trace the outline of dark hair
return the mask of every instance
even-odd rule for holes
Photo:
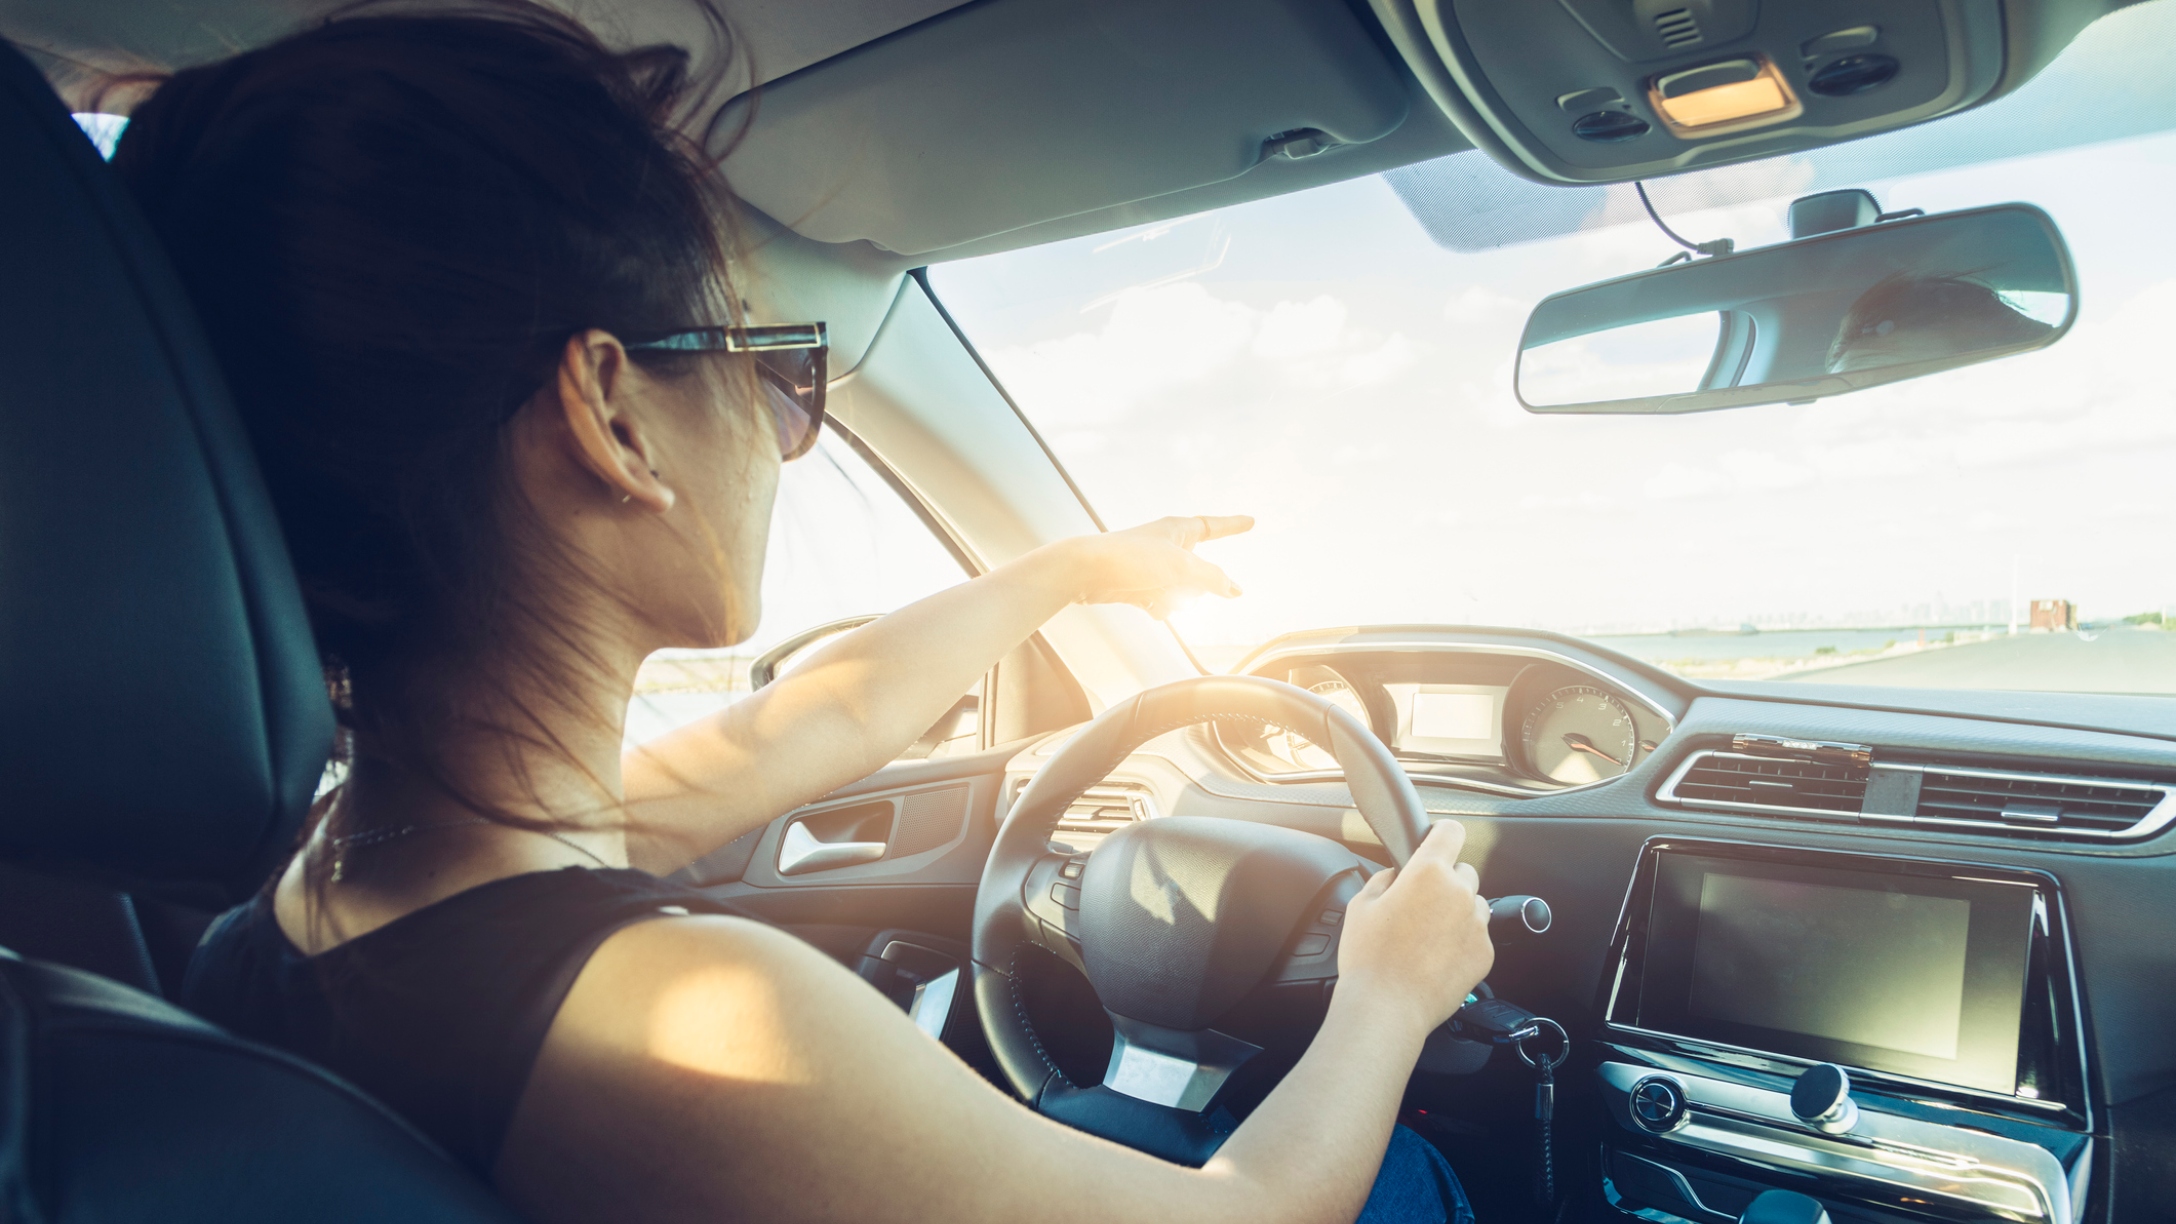
[[[552,378],[568,338],[593,326],[631,339],[724,321],[734,310],[723,279],[730,232],[713,161],[680,131],[713,83],[694,79],[689,52],[668,46],[613,52],[575,21],[524,0],[506,0],[439,15],[348,10],[274,44],[170,76],[135,111],[113,158],[191,294],[252,440],[285,532],[348,740],[422,775],[485,816],[536,826],[476,802],[445,769],[438,748],[461,715],[432,681],[444,664],[570,638],[520,579],[550,569],[518,529],[505,425]],[[517,685],[525,698],[574,693],[572,682],[531,675]],[[686,357],[637,355],[668,370]],[[534,716],[512,734],[544,734]]]
[[[1969,352],[2026,343],[2043,337],[2054,329],[2014,309],[1992,288],[1964,273],[1896,273],[1884,278],[1859,297],[1845,313],[1826,357],[1829,372],[1846,372],[1879,364],[1897,364],[1880,359],[1894,356],[1895,346],[1939,332],[1950,333],[1959,340],[1970,338]]]

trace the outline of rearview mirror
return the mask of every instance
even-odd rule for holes
[[[2064,335],[2077,315],[2078,289],[2068,250],[2051,217],[2031,204],[2008,204],[1902,220],[1879,221],[1742,252],[1678,263],[1552,295],[1535,307],[1522,337],[1514,386],[1522,406],[1535,413],[1680,413],[1781,402],[1805,402],[2046,347]]]

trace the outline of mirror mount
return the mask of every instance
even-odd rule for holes
[[[1925,215],[1924,209],[1914,208],[1885,213],[1871,192],[1861,189],[1843,189],[1806,196],[1793,201],[1788,212],[1789,232],[1793,240]]]

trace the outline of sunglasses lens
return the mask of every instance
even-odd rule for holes
[[[755,356],[765,402],[773,417],[782,461],[798,458],[813,446],[822,422],[825,385],[824,349],[802,349],[758,352]]]

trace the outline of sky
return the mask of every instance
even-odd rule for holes
[[[2176,246],[2165,227],[2176,202],[2176,134],[2157,133],[1853,184],[1870,187],[1886,209],[1950,210],[2022,199],[2048,210],[2066,236],[2080,276],[2080,318],[2070,334],[2047,350],[1829,400],[1674,417],[1540,417],[1519,408],[1510,385],[1518,333],[1533,304],[1560,289],[1648,268],[1676,249],[1644,219],[1598,202],[1575,232],[1480,250],[1443,245],[1380,175],[1173,222],[933,268],[934,288],[1106,520],[1116,526],[1165,514],[1250,513],[1259,521],[1252,534],[1206,547],[1248,594],[1188,607],[1177,622],[1191,643],[1242,643],[1313,626],[1410,621],[1520,625],[1580,632],[1642,632],[1684,627],[2001,622],[2012,594],[2073,599],[2089,619],[2176,607],[2176,367]],[[1698,240],[1728,235],[1742,248],[1783,240],[1788,201],[1829,170],[1781,165],[1763,199],[1665,212],[1673,228]],[[2088,63],[2054,82],[2073,91],[2094,80]],[[2022,93],[1997,105],[2051,106]]]

